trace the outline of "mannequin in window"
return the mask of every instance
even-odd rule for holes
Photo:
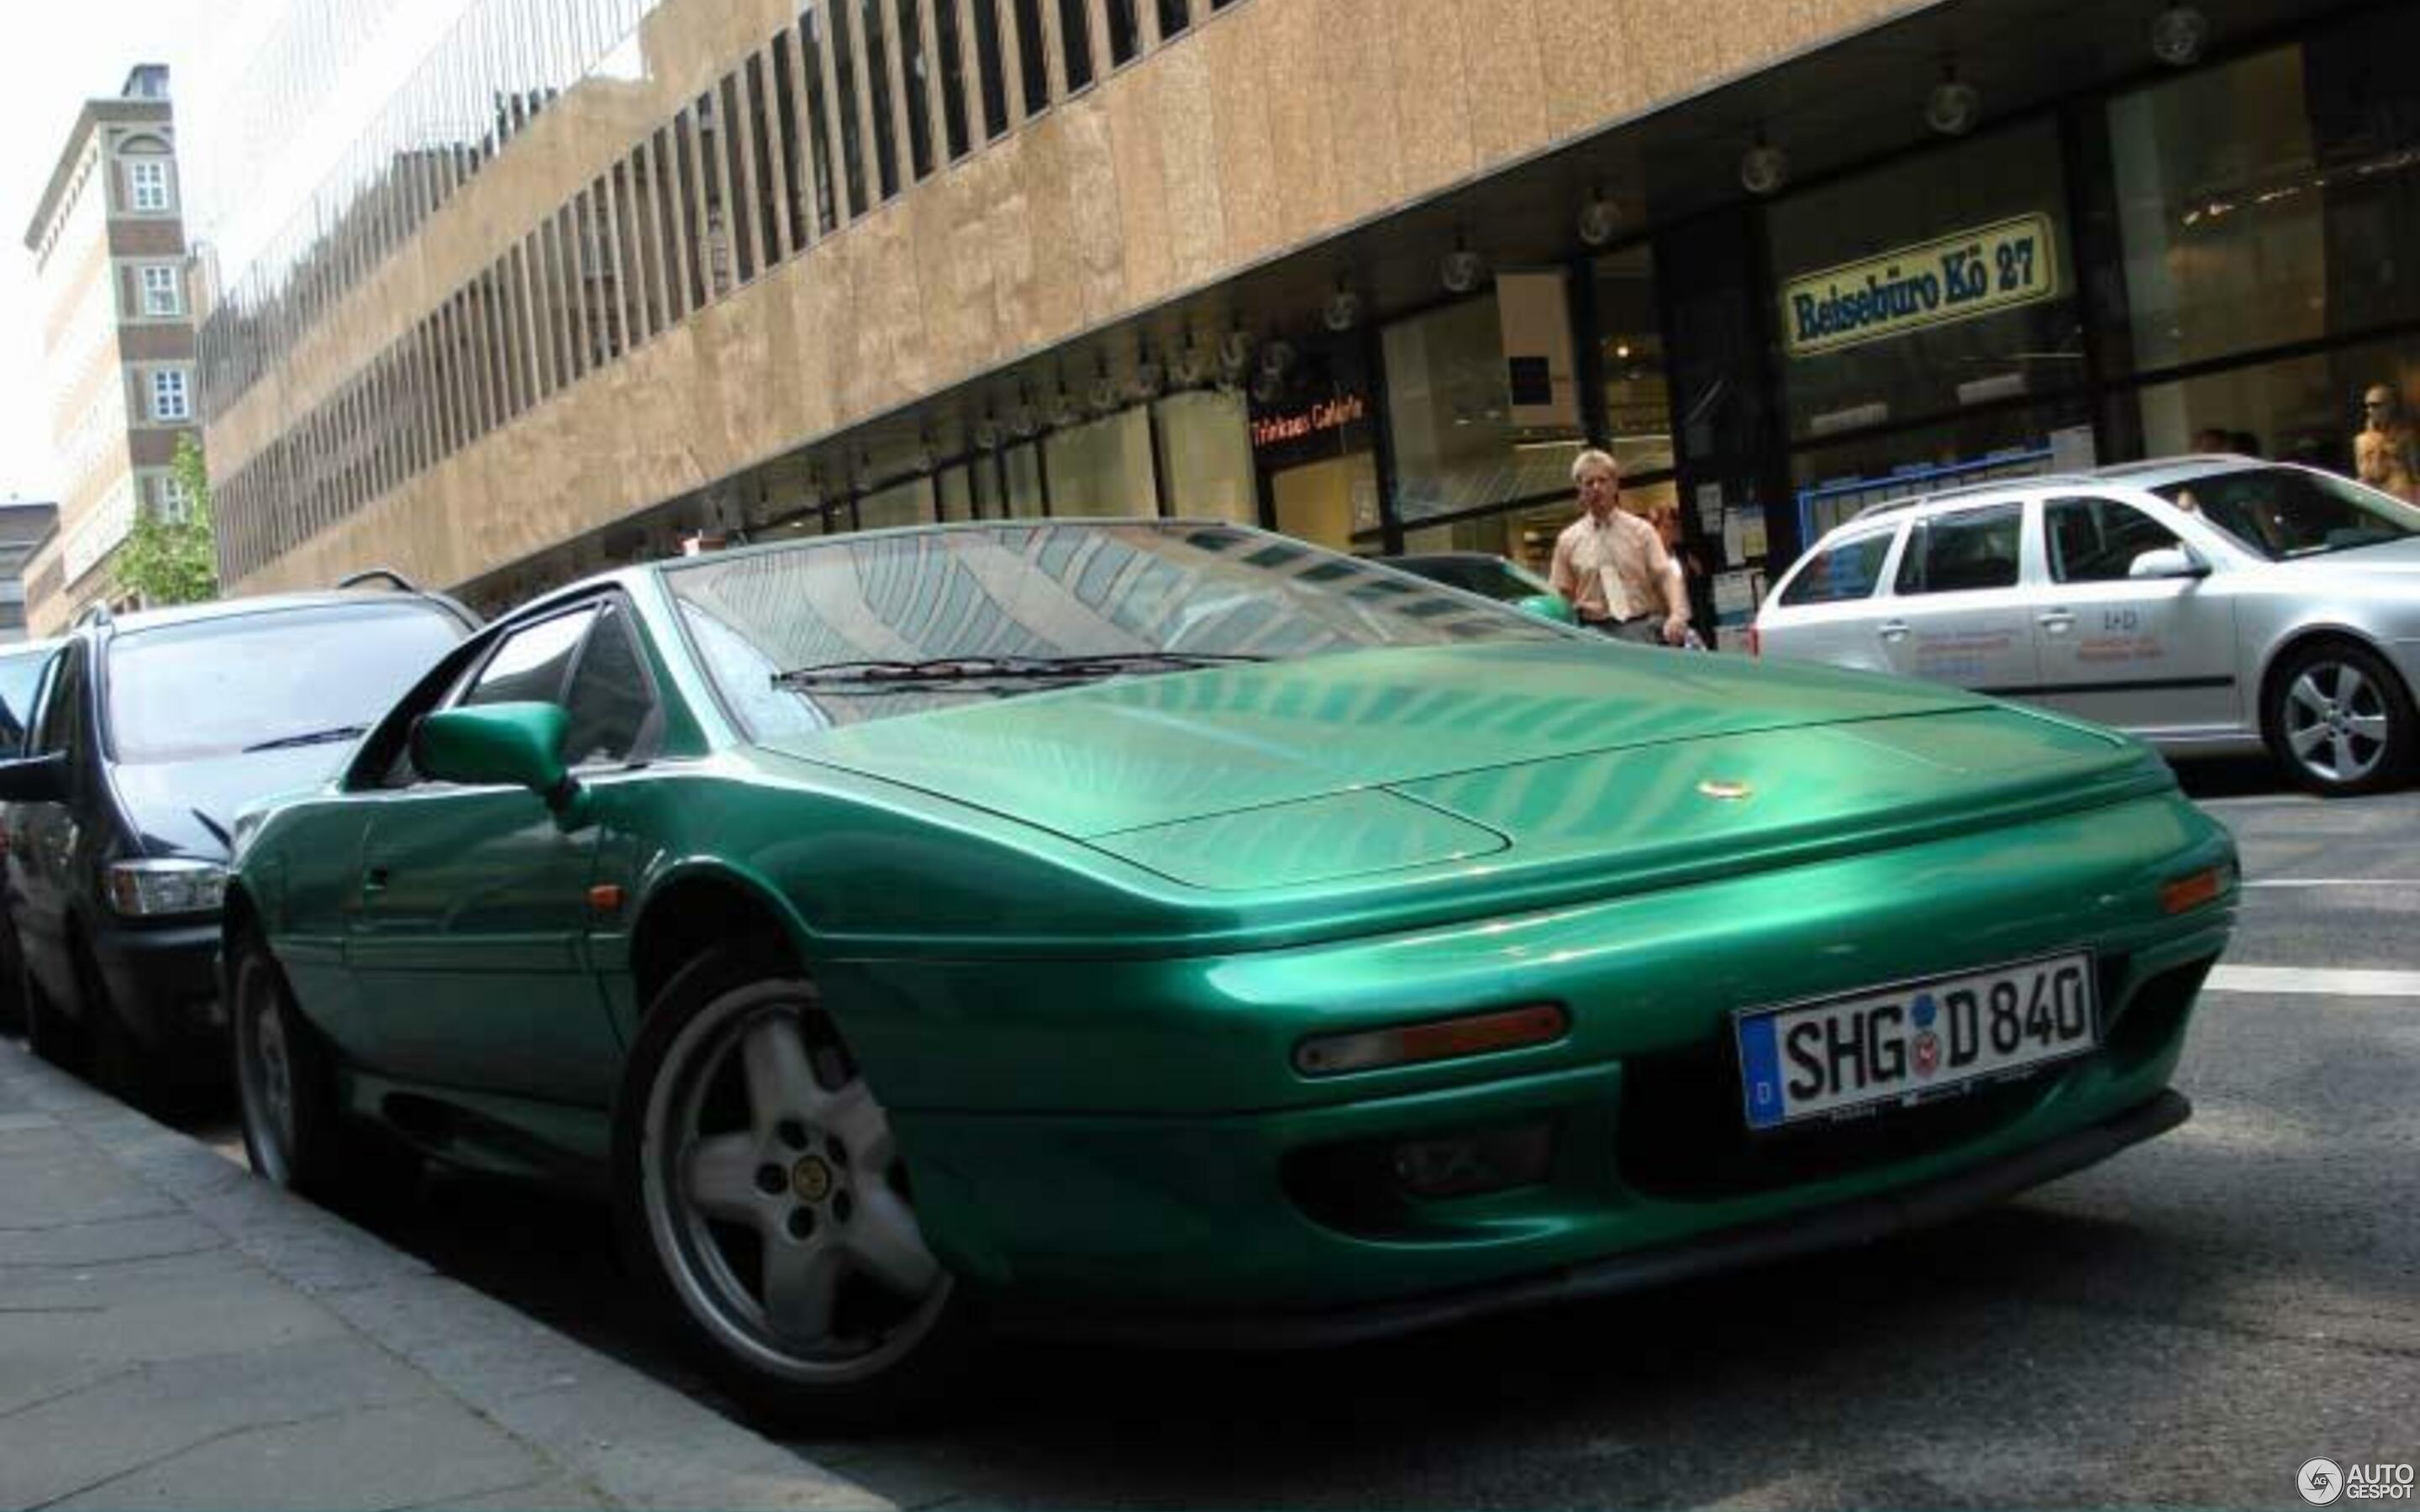
[[[2411,503],[2420,503],[2420,440],[2416,440],[2410,421],[2404,417],[2395,390],[2385,383],[2370,386],[2364,397],[2364,428],[2354,439],[2355,471],[2359,480]]]

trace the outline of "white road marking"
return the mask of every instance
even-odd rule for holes
[[[2241,886],[2246,888],[2356,887],[2370,887],[2406,889],[2420,888],[2420,882],[2402,879],[2368,878],[2315,878],[2311,879],[2251,879],[2242,881]]]
[[[2205,984],[2207,990],[2222,992],[2324,995],[2352,997],[2420,997],[2420,971],[2380,969],[2341,969],[2221,964],[2212,970]]]

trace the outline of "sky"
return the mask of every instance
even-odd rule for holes
[[[73,0],[73,4],[11,7],[9,44],[0,51],[0,140],[11,145],[0,162],[0,220],[8,235],[0,252],[0,499],[54,500],[59,481],[53,455],[51,402],[42,366],[39,297],[33,256],[23,238],[85,100],[116,95],[136,62],[168,62],[173,93],[178,67],[190,63],[201,25],[219,6],[212,0]]]

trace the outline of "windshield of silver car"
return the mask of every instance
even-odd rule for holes
[[[2250,550],[2273,562],[2368,547],[2420,534],[2420,511],[2384,493],[2327,473],[2297,468],[2271,467],[2226,471],[2162,486],[2154,490],[2183,509],[2196,512]]]

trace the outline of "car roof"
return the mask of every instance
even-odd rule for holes
[[[1879,501],[1861,510],[1846,524],[1920,510],[1929,511],[1970,501],[2060,486],[2082,486],[2114,483],[2149,490],[2224,473],[2260,468],[2292,465],[2231,454],[2191,454],[2110,465],[2086,471],[2062,471],[2005,478]]]
[[[318,590],[256,595],[138,610],[110,616],[104,623],[112,634],[123,634],[302,609],[416,603],[451,614],[470,628],[475,622],[445,597],[432,594],[373,590]]]
[[[46,656],[55,652],[63,642],[63,638],[54,637],[0,644],[0,661]]]

